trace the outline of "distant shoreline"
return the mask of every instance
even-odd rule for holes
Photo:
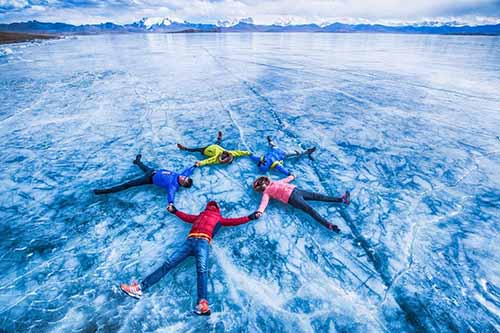
[[[0,30],[0,44],[4,44],[19,43],[37,40],[57,39],[60,36],[52,34],[51,35],[45,34],[18,33],[8,32],[1,32]]]

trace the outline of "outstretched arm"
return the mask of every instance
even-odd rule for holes
[[[293,175],[289,175],[289,176],[285,178],[280,180],[281,182],[288,183],[294,180],[295,178],[295,176]]]
[[[174,214],[178,217],[185,222],[190,223],[194,223],[198,217],[198,215],[194,215],[185,213],[181,211],[178,211]]]
[[[229,151],[233,157],[250,156],[251,156],[251,152],[250,151],[236,150],[233,150]]]
[[[275,169],[283,174],[287,176],[290,176],[290,172],[286,169],[283,167],[281,163],[280,163],[276,165]]]
[[[172,186],[170,186],[167,191],[167,195],[168,203],[169,205],[173,205],[175,198],[176,191],[177,189]]]
[[[192,166],[187,168],[183,171],[182,171],[181,175],[184,176],[188,177],[192,175],[196,167],[197,166]]]
[[[214,156],[207,159],[197,162],[198,166],[204,166],[208,165],[217,164],[218,162],[218,157],[216,156]]]
[[[225,218],[221,217],[220,222],[223,226],[235,226],[243,224],[249,222],[251,219],[247,216],[243,217],[235,218]]]
[[[198,215],[193,215],[185,213],[176,209],[175,206],[171,205],[170,204],[167,208],[167,210],[171,213],[175,214],[178,217],[185,222],[190,223],[194,223],[198,217]]]
[[[251,159],[255,162],[259,162],[261,159],[261,157],[253,154],[252,152],[250,155],[249,155]]]
[[[263,194],[260,205],[259,206],[257,210],[259,212],[262,214],[265,210],[269,202],[270,197],[269,196],[268,194]]]

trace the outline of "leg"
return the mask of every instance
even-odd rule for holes
[[[206,148],[207,147],[193,148],[189,148],[184,146],[180,144],[177,144],[178,148],[182,150],[184,150],[190,152],[199,152],[203,154],[203,153]]]
[[[209,245],[207,240],[201,239],[197,239],[195,247],[196,264],[197,276],[197,287],[198,301],[199,303],[202,299],[207,300],[207,295],[208,273],[208,265]]]
[[[338,232],[341,230],[337,226],[329,222],[318,213],[314,209],[314,208],[307,204],[307,203],[302,195],[301,191],[295,190],[289,200],[289,203],[294,207],[300,209],[308,214],[312,217],[318,222],[330,230]]]
[[[192,243],[190,239],[188,239],[182,244],[180,248],[175,251],[162,265],[151,274],[146,277],[141,283],[141,287],[142,291],[147,289],[156,283],[165,275],[185,259],[192,254]]]
[[[140,155],[137,155],[135,161],[134,159],[133,164],[137,165],[144,173],[151,173],[155,170],[154,169],[149,167],[144,164],[141,160],[142,155],[138,154]]]
[[[308,191],[300,190],[302,197],[303,195],[304,200],[311,201],[335,202],[343,202],[343,201],[342,197],[332,197],[322,194],[314,192]]]
[[[144,176],[122,184],[106,189],[98,189],[94,190],[95,195],[96,194],[104,194],[113,193],[125,190],[132,187],[140,186],[145,185],[152,184],[151,175],[149,173]]]
[[[271,136],[267,136],[267,140],[270,147],[273,148],[277,147],[277,146],[272,140]]]
[[[304,203],[301,208],[300,206],[299,208],[308,214],[312,217],[318,222],[327,228],[327,229],[332,230],[338,232],[340,231],[337,226],[329,222],[318,213],[310,206],[306,203],[304,201]]]
[[[218,131],[218,136],[216,141],[215,144],[220,145],[222,141],[222,132],[220,131]]]
[[[285,157],[286,158],[290,158],[299,157],[305,155],[311,155],[316,149],[316,147],[311,147],[313,148],[310,148],[301,152],[296,150],[294,153],[287,153]]]

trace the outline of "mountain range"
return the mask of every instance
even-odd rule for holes
[[[129,24],[121,25],[110,23],[75,25],[63,23],[52,23],[33,21],[4,24],[0,24],[0,31],[9,32],[35,33],[64,35],[81,34],[128,33],[162,33],[185,32],[319,32],[342,33],[392,33],[415,34],[442,34],[465,35],[500,35],[500,24],[472,26],[466,25],[459,25],[455,22],[446,23],[428,22],[417,24],[393,26],[378,24],[354,24],[334,23],[318,25],[312,24],[279,23],[268,25],[262,25],[254,24],[252,18],[233,20],[220,21],[216,24],[193,23],[185,21],[181,22],[167,18],[144,18],[139,21]]]

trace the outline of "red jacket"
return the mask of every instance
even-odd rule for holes
[[[249,222],[250,218],[246,216],[238,218],[225,218],[221,216],[219,207],[215,201],[211,201],[207,203],[206,209],[198,215],[187,214],[178,210],[174,214],[185,222],[194,224],[193,225],[188,236],[189,237],[205,238],[211,241],[213,234],[213,232],[219,222],[222,226],[235,226]]]

